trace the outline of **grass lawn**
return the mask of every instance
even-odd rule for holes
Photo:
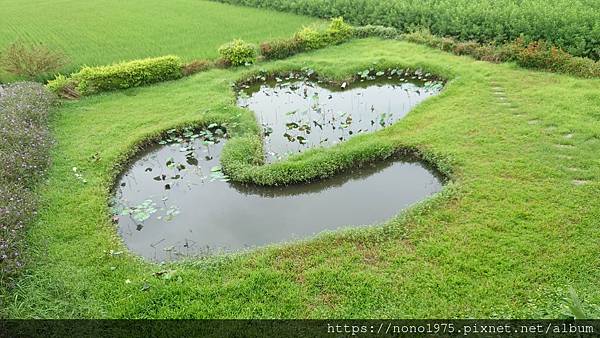
[[[316,19],[266,10],[235,6],[199,0],[180,0],[174,1],[152,0],[130,1],[108,0],[83,1],[73,0],[36,0],[30,1],[0,0],[3,21],[0,27],[0,49],[18,39],[30,42],[40,42],[55,50],[63,51],[71,61],[63,72],[72,72],[82,65],[102,65],[124,60],[175,54],[187,59],[214,58],[220,45],[235,38],[241,38],[251,42],[258,42],[277,37],[288,37],[303,26],[316,21]],[[12,79],[6,74],[0,74],[0,81]]]
[[[597,156],[600,145],[600,81],[523,70],[511,65],[486,63],[403,42],[366,39],[254,67],[275,70],[309,67],[329,77],[340,78],[371,66],[421,67],[451,79],[442,93],[420,105],[399,123],[374,134],[360,136],[331,149],[305,152],[282,165],[317,176],[324,159],[343,167],[353,158],[391,148],[414,147],[452,167],[452,182],[440,195],[377,227],[325,234],[314,240],[265,248],[247,253],[160,266],[144,262],[125,251],[109,218],[109,189],[119,168],[114,166],[132,154],[137,144],[173,127],[193,123],[228,122],[233,139],[225,145],[233,152],[244,149],[234,137],[256,137],[258,128],[251,112],[236,108],[230,82],[241,78],[248,69],[208,71],[179,81],[84,98],[77,102],[67,102],[54,114],[51,124],[57,143],[52,153],[54,161],[47,181],[40,189],[42,207],[37,221],[28,232],[28,269],[16,290],[1,308],[7,317],[60,317],[171,318],[211,317],[256,318],[392,317],[399,318],[476,317],[560,317],[569,286],[575,288],[590,316],[600,317],[600,198],[600,161]],[[283,181],[294,177],[281,176],[281,165],[268,165],[260,170],[265,176],[271,171]],[[136,53],[149,53],[148,40],[137,41]],[[73,175],[73,166],[89,181],[85,185]],[[171,269],[167,279],[152,274]],[[258,38],[265,30],[246,32]],[[286,24],[294,17],[280,16]],[[193,13],[181,13],[192,21]],[[197,6],[214,6],[197,1]],[[270,21],[277,18],[265,11]]]

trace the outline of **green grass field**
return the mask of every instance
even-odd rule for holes
[[[28,234],[28,268],[1,310],[5,316],[30,318],[85,317],[142,318],[335,318],[561,317],[569,286],[577,291],[589,316],[600,317],[600,226],[600,169],[597,150],[600,145],[600,81],[523,70],[509,64],[489,64],[404,42],[367,39],[253,67],[272,70],[297,69],[308,66],[329,77],[340,78],[372,66],[421,67],[451,79],[442,94],[418,106],[405,119],[378,133],[357,137],[334,148],[308,152],[288,160],[288,164],[318,175],[323,157],[340,165],[359,153],[373,153],[385,148],[416,147],[443,160],[453,167],[453,181],[442,194],[377,227],[326,234],[312,240],[260,249],[252,252],[161,266],[145,262],[126,251],[109,219],[108,198],[118,167],[142,142],[176,126],[228,121],[238,126],[229,131],[234,137],[257,135],[257,126],[251,112],[236,108],[230,82],[241,78],[252,69],[214,70],[177,81],[85,98],[75,102],[67,102],[53,115],[51,126],[57,143],[52,153],[54,161],[47,182],[39,189],[43,207]],[[152,274],[167,269],[173,270],[171,279],[157,278]],[[73,175],[72,168],[77,167],[88,182],[84,184]]]
[[[40,0],[28,1],[0,0],[2,23],[0,27],[0,49],[18,39],[28,42],[40,42],[56,50],[64,52],[70,60],[70,64],[64,68],[62,72],[72,72],[82,65],[102,65],[126,60],[171,54],[176,54],[186,59],[215,58],[220,45],[235,38],[242,38],[251,42],[259,42],[275,37],[287,37],[304,25],[317,21],[315,19],[284,13],[234,6],[199,0],[186,0],[168,1],[156,0],[134,1],[103,0],[93,1],[61,0]],[[5,74],[0,74],[0,82],[13,79]]]

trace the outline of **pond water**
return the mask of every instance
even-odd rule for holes
[[[274,162],[294,153],[321,146],[330,146],[359,134],[379,130],[401,119],[415,106],[424,100],[440,91],[442,85],[438,82],[428,81],[421,76],[421,79],[393,78],[382,77],[377,79],[337,86],[316,83],[307,79],[283,79],[266,81],[247,86],[241,90],[238,99],[238,105],[252,110],[263,128],[267,162]]]
[[[305,238],[326,230],[335,230],[343,227],[370,225],[388,220],[405,208],[439,191],[442,187],[442,179],[435,171],[409,158],[393,158],[366,166],[314,183],[281,187],[265,187],[233,183],[222,173],[219,165],[221,150],[226,141],[227,136],[220,126],[213,125],[202,131],[186,130],[182,133],[173,130],[165,140],[140,155],[118,183],[113,208],[119,232],[129,249],[151,260],[168,261],[191,255],[209,255],[218,252],[231,252],[259,246]],[[253,108],[262,123],[271,127],[273,131],[267,138],[272,161],[285,153],[301,151],[307,147],[335,143],[331,135],[345,139],[361,129],[368,131],[380,128],[369,122],[383,109],[396,117],[385,120],[386,125],[402,117],[415,103],[435,93],[415,84],[376,83],[374,87],[355,87],[342,91],[334,91],[306,81],[283,84],[261,84],[258,91],[247,91],[248,95],[240,99],[240,103]],[[291,119],[297,123],[314,122],[315,111],[310,104],[298,102],[314,97],[315,92],[327,102],[319,104],[326,117],[318,121],[324,128],[316,132],[287,127]],[[334,102],[338,102],[352,119],[342,132],[331,125],[340,126]],[[306,143],[287,142],[288,130],[293,131],[296,139],[298,135],[306,135]],[[310,107],[301,121],[301,108],[295,108],[297,115],[284,113],[289,107]],[[273,100],[271,104],[261,103],[258,97]],[[290,94],[299,91],[303,95]],[[267,110],[278,116],[271,116]]]

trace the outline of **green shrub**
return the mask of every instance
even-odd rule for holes
[[[294,38],[302,43],[307,50],[311,50],[323,48],[329,44],[329,39],[328,35],[320,31],[313,27],[305,27],[295,34]]]
[[[435,48],[442,48],[442,38],[436,36],[432,34],[429,30],[425,29],[421,29],[400,35],[401,39],[411,42],[419,44],[423,44]]]
[[[565,73],[583,77],[596,77],[600,76],[600,62],[589,59],[574,57],[568,53],[558,48],[551,46],[542,40],[529,43],[525,48],[519,49],[515,56],[515,61],[521,66],[531,68],[554,71],[554,72]]]
[[[77,83],[77,90],[83,95],[87,95],[93,93],[127,88],[176,79],[183,76],[182,69],[182,62],[180,58],[176,56],[165,56],[163,57],[151,58],[126,62],[108,66],[92,67],[84,67],[77,73],[73,74],[71,78]]]
[[[600,62],[596,61],[595,63],[593,60],[587,58],[573,57],[568,62],[565,66],[565,73],[573,74],[577,74],[581,76],[589,78],[600,77]]]
[[[244,41],[240,39],[237,39],[221,46],[218,51],[220,55],[222,60],[223,60],[230,65],[234,66],[238,66],[255,63],[257,59],[257,51],[255,46]]]
[[[313,26],[305,27],[294,35],[291,39],[283,39],[265,42],[260,45],[260,54],[267,60],[280,59],[288,57],[306,50],[311,50],[323,48],[331,44],[336,44],[341,43],[353,37],[353,28],[340,17],[332,19],[328,27],[324,30],[320,30]]]
[[[326,32],[329,42],[334,44],[343,42],[347,40],[352,37],[352,26],[344,22],[344,20],[341,16],[336,18],[332,18]]]
[[[394,39],[399,36],[399,32],[395,28],[376,25],[367,25],[365,26],[353,27],[352,32],[353,37],[358,38],[378,37],[385,39]]]
[[[298,53],[302,52],[305,48],[303,41],[296,37],[289,39],[273,40],[275,41],[263,42],[260,46],[260,54],[267,60],[281,59],[289,57]]]
[[[46,88],[60,97],[70,99],[74,99],[79,97],[80,95],[77,89],[77,84],[73,79],[63,75],[59,73],[53,80],[47,81]]]

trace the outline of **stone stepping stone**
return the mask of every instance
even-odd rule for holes
[[[568,144],[555,144],[555,148],[556,147],[560,149],[571,149],[575,148],[575,146]]]

